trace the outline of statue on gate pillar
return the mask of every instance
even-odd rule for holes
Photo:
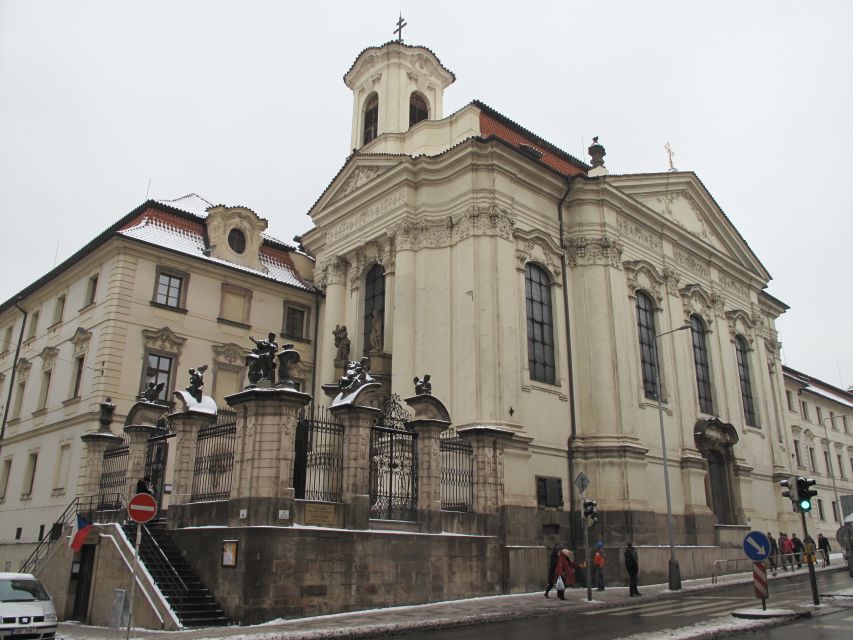
[[[275,373],[276,365],[275,360],[278,349],[278,345],[275,339],[277,335],[273,332],[269,332],[267,340],[256,340],[250,336],[250,340],[254,342],[256,346],[246,358],[246,363],[248,367],[248,377],[251,385],[257,385],[260,380],[268,380],[271,386],[275,381]]]

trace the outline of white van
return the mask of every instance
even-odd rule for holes
[[[57,618],[55,609],[50,596],[43,586],[32,574],[0,572],[0,638],[14,638],[18,640],[31,640],[54,639],[57,628]]]

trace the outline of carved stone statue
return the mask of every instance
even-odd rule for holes
[[[194,368],[189,369],[190,382],[188,387],[186,387],[186,391],[195,398],[197,402],[201,402],[203,394],[204,383],[203,382],[203,375],[209,365],[202,365],[196,369]]]
[[[379,309],[375,308],[372,314],[372,320],[370,336],[370,351],[382,351],[383,347],[382,328],[382,320]]]
[[[111,398],[107,397],[105,401],[100,404],[100,409],[101,411],[99,419],[100,427],[100,432],[105,433],[111,433],[110,426],[113,420],[113,413],[116,407]]]
[[[348,337],[346,326],[336,325],[336,329],[333,330],[334,340],[334,344],[337,350],[335,361],[343,362],[348,360],[350,351],[350,341]]]
[[[369,374],[369,357],[363,356],[359,362],[351,361],[347,361],[346,373],[339,380],[338,387],[344,392],[348,393],[356,390],[358,387],[367,382],[372,382],[373,378]]]
[[[296,383],[292,378],[293,372],[301,359],[299,353],[294,348],[294,344],[285,344],[282,351],[278,354],[279,366],[279,386],[292,389],[296,389]]]
[[[248,376],[251,384],[256,384],[259,380],[266,379],[273,383],[275,379],[275,372],[276,366],[275,359],[278,349],[278,345],[275,340],[276,334],[270,331],[266,340],[255,340],[251,335],[250,338],[256,345],[252,352],[246,358],[246,363],[249,369]]]
[[[158,383],[152,382],[147,383],[147,387],[141,394],[142,399],[148,402],[157,402],[160,398],[161,392],[165,386],[165,382]]]
[[[431,395],[432,390],[430,380],[430,374],[425,374],[422,380],[417,377],[414,378],[415,389],[417,395]]]

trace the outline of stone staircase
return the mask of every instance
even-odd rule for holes
[[[225,626],[233,623],[227,617],[208,589],[206,589],[174,543],[164,521],[153,521],[144,526],[140,550],[140,561],[144,564],[180,621],[186,627],[200,627]],[[131,545],[135,545],[136,535],[136,523],[125,523],[123,529]]]

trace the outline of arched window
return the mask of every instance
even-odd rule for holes
[[[367,144],[378,136],[378,97],[376,93],[372,93],[368,98],[365,104],[363,135],[363,144]]]
[[[695,314],[690,316],[690,322],[692,329],[692,339],[695,369],[700,411],[707,414],[713,414],[713,405],[707,343],[707,330],[701,318]]]
[[[428,118],[428,106],[425,98],[420,93],[414,92],[410,95],[410,113],[409,126],[411,127],[419,122]]]
[[[749,348],[747,343],[743,336],[738,335],[735,339],[736,350],[738,369],[745,420],[746,424],[752,426],[757,426],[755,410],[751,388],[751,384],[748,357]]]
[[[525,268],[525,289],[527,322],[528,362],[531,379],[551,384],[555,384],[555,374],[553,320],[550,278],[545,270],[534,264],[528,263]]]
[[[647,294],[638,291],[636,295],[636,304],[639,342],[644,389],[646,398],[658,399],[657,386],[657,376],[656,333],[654,313],[654,307],[651,300]]]
[[[379,264],[374,264],[367,273],[365,284],[364,313],[363,351],[382,351],[384,335],[384,287],[385,283],[384,268]]]

